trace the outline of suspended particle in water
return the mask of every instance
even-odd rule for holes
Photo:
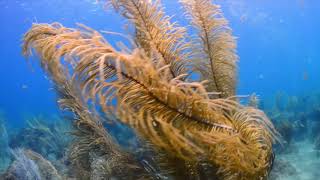
[[[24,84],[20,87],[23,89],[27,89],[29,87],[25,84]]]
[[[258,78],[260,79],[264,79],[264,75],[263,74],[259,74]]]

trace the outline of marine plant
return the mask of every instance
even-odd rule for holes
[[[62,180],[62,177],[56,169],[51,163],[51,162],[47,160],[39,154],[31,150],[21,149],[23,148],[17,148],[19,149],[11,150],[11,152],[14,160],[10,166],[5,172],[5,173],[0,175],[0,179],[9,180],[13,179],[16,180],[39,180],[43,179],[58,180]]]
[[[6,172],[5,174],[1,176],[1,179],[10,180],[8,179],[27,180],[41,180],[41,176],[40,174],[38,165],[25,154],[23,149],[16,149],[11,151],[13,155],[15,160],[14,163],[12,163],[10,167]]]
[[[281,122],[277,124],[276,127],[278,131],[282,136],[282,138],[284,141],[284,143],[285,145],[279,147],[280,152],[289,152],[293,150],[294,149],[292,145],[294,140],[293,141],[294,137],[295,127],[293,123],[286,119],[283,119],[279,121]]]
[[[47,61],[50,59],[42,59],[41,63],[47,72],[55,83],[55,88],[59,96],[59,102],[61,109],[67,110],[67,116],[72,120],[74,128],[73,132],[74,138],[70,151],[70,160],[72,163],[72,168],[75,172],[70,175],[80,179],[89,179],[92,177],[102,176],[108,179],[112,178],[123,179],[130,177],[133,179],[146,179],[148,175],[138,162],[126,152],[122,151],[117,143],[113,141],[110,135],[103,126],[104,119],[100,116],[94,110],[90,110],[88,104],[85,100],[77,83],[73,82],[69,75],[63,67],[60,61]],[[37,30],[31,31],[26,35],[26,39],[31,38],[30,40],[36,40],[32,39],[46,34],[47,27],[51,28],[51,25],[36,25],[33,27],[38,29]],[[101,172],[95,173],[96,169],[101,169]],[[28,42],[25,47],[27,49],[29,45]],[[53,26],[60,26],[58,23]]]
[[[223,16],[219,6],[212,4],[210,0],[182,0],[181,4],[197,33],[192,36],[192,40],[188,41],[187,29],[171,22],[171,18],[165,14],[159,1],[139,0],[112,0],[107,2],[135,26],[131,48],[122,46],[118,49],[112,46],[99,32],[81,24],[76,28],[68,28],[58,23],[46,24],[34,24],[24,37],[23,52],[25,56],[31,55],[33,49],[38,54],[42,66],[54,81],[59,97],[60,108],[72,111],[75,139],[71,148],[71,157],[74,167],[82,177],[93,177],[147,179],[162,178],[153,172],[154,168],[124,151],[110,135],[103,125],[107,121],[119,121],[131,127],[141,139],[146,141],[153,150],[160,153],[154,153],[157,163],[162,169],[173,171],[169,176],[184,179],[203,179],[201,171],[213,171],[214,177],[226,179],[266,179],[273,162],[272,144],[278,135],[272,124],[263,112],[255,108],[242,105],[238,101],[239,97],[235,96],[237,61],[235,40],[226,20]],[[197,81],[189,77],[194,73],[200,73],[201,79]],[[99,175],[92,175],[99,169]]]
[[[7,127],[6,129],[4,118],[1,112],[0,114],[0,173],[2,173],[9,165],[11,161],[10,151],[9,144],[9,137],[7,131]]]
[[[10,142],[11,148],[23,148],[30,149],[41,154],[44,157],[48,158],[49,156],[55,160],[62,158],[66,152],[65,148],[70,144],[71,138],[70,134],[72,129],[70,124],[71,123],[62,119],[57,119],[51,120],[42,116],[35,116],[27,120],[27,126],[19,130],[16,134],[12,135]]]

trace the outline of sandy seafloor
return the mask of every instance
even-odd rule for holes
[[[319,160],[320,156],[320,152],[314,149],[314,144],[306,140],[304,141],[296,142],[291,145],[291,152],[276,154],[276,158],[273,171],[272,171],[270,179],[273,180],[320,180],[320,162]]]

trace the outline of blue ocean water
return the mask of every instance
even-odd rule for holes
[[[238,94],[246,95],[255,92],[263,97],[272,95],[279,91],[283,91],[290,94],[306,93],[320,89],[319,76],[320,64],[318,60],[319,56],[320,38],[317,34],[320,26],[319,20],[320,16],[319,10],[320,6],[319,2],[308,0],[297,0],[293,1],[287,0],[275,1],[261,0],[254,2],[242,0],[232,1],[219,0],[225,15],[229,21],[235,35],[238,39],[238,54],[240,58],[239,67],[239,89]],[[22,123],[23,116],[30,114],[49,114],[57,111],[54,101],[54,92],[50,90],[50,85],[44,74],[39,67],[36,61],[26,62],[25,58],[21,56],[21,50],[22,36],[34,22],[44,23],[51,22],[60,22],[66,26],[74,27],[76,23],[82,23],[97,30],[111,30],[117,32],[124,32],[124,21],[120,16],[105,10],[93,0],[74,1],[70,0],[32,0],[28,1],[10,0],[0,0],[1,42],[1,81],[0,106],[10,120],[18,125]],[[182,13],[176,1],[163,1],[169,14],[176,14],[175,19],[180,20],[180,24],[187,24],[181,19]]]
[[[319,34],[320,24],[320,1],[310,0],[259,0],[255,1],[243,0],[216,0],[215,2],[221,5],[224,15],[228,19],[234,35],[237,37],[238,45],[237,51],[240,58],[239,64],[238,95],[248,95],[255,92],[263,100],[274,97],[277,93],[282,92],[289,96],[302,96],[314,93],[320,92],[320,50],[320,38]],[[36,115],[51,116],[59,113],[56,101],[56,96],[49,79],[40,67],[36,57],[32,57],[27,61],[21,54],[22,35],[31,27],[32,23],[46,23],[59,22],[68,27],[75,27],[78,22],[98,30],[102,30],[126,33],[124,25],[126,21],[122,17],[111,10],[107,10],[98,2],[94,0],[9,0],[0,0],[0,84],[0,109],[5,115],[8,126],[15,127],[24,127],[26,117]],[[175,0],[162,0],[166,12],[170,15],[175,15],[173,19],[177,21],[182,25],[188,25],[187,21],[183,19],[183,11]],[[115,43],[122,39],[110,36],[110,42]]]

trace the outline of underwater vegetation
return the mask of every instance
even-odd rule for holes
[[[39,118],[30,120],[27,127],[18,132],[10,144],[14,147],[22,146],[30,150],[19,149],[14,151],[14,162],[2,177],[15,177],[26,173],[26,179],[44,179],[47,170],[57,179],[64,177],[82,179],[231,179],[242,180],[267,179],[274,160],[273,144],[279,136],[272,123],[262,111],[256,108],[256,103],[247,106],[240,103],[241,97],[236,95],[237,64],[236,43],[231,30],[218,5],[213,4],[210,0],[184,0],[180,1],[194,34],[189,33],[190,29],[181,27],[165,14],[160,1],[138,0],[112,0],[105,2],[108,7],[113,8],[123,16],[134,29],[128,38],[131,44],[128,48],[123,42],[119,47],[114,47],[97,31],[81,24],[74,28],[68,28],[59,23],[45,24],[33,24],[30,30],[24,35],[23,53],[27,58],[34,52],[39,58],[40,64],[54,83],[59,105],[72,124],[71,132],[73,139],[66,138],[59,126],[49,125]],[[128,151],[109,130],[106,126],[115,123],[123,124],[132,129],[139,140],[139,157],[136,152]],[[68,170],[62,174],[48,160],[52,161],[67,158],[70,164],[64,164]],[[199,79],[191,78],[195,74],[199,74]],[[19,141],[14,139],[26,138],[26,141]],[[67,153],[62,149],[68,146]],[[56,158],[50,158],[53,153]]]
[[[5,124],[4,117],[2,113],[0,113],[0,173],[1,173],[6,170],[6,168],[10,165],[11,161],[10,156],[9,139],[9,138]]]
[[[69,145],[71,141],[71,136],[67,134],[72,132],[71,124],[64,119],[57,118],[52,120],[45,118],[41,116],[36,116],[31,118],[26,121],[27,123],[26,127],[21,129],[15,133],[10,136],[11,138],[10,143],[10,147],[14,149],[21,147],[32,150],[39,153],[43,156],[47,158],[57,159],[61,159],[65,154],[65,150]]]
[[[318,169],[319,165],[319,138],[318,140],[320,130],[319,121],[320,123],[319,109],[320,105],[319,92],[308,92],[308,94],[296,95],[292,96],[282,92],[278,92],[274,97],[270,98],[265,101],[261,102],[265,111],[270,117],[279,133],[281,133],[283,141],[282,145],[278,146],[275,146],[274,150],[276,155],[274,163],[273,169],[270,175],[270,179],[275,180],[285,179],[292,180],[315,179],[319,177]]]
[[[15,159],[11,165],[3,176],[4,179],[9,180],[39,180],[43,179],[58,180],[62,179],[53,165],[39,154],[30,150],[18,149],[14,149],[12,153]]]
[[[319,136],[320,120],[319,108],[320,106],[320,96],[318,92],[313,93],[309,93],[305,95],[295,96],[290,96],[282,92],[278,92],[273,99],[273,102],[269,103],[269,107],[264,107],[264,109],[267,113],[288,145],[293,141],[301,140],[310,138],[309,139],[316,142],[317,137]],[[288,147],[287,145],[283,147]]]
[[[9,134],[7,133],[3,123],[1,125],[0,156],[0,165],[1,169],[0,174],[0,179],[30,180],[37,179],[61,179],[60,174],[66,175],[71,172],[67,166],[69,162],[67,158],[68,150],[68,146],[70,145],[72,138],[70,134],[72,130],[70,124],[70,122],[63,119],[56,119],[52,120],[41,116],[36,116],[27,121],[27,126],[23,128],[12,131],[10,128]]]
[[[25,155],[22,149],[18,149],[11,152],[16,160],[10,167],[3,177],[5,178],[3,179],[32,179],[39,180],[41,179],[38,165],[32,160]]]
[[[63,174],[67,174],[70,172],[67,166],[70,162],[68,160],[68,146],[70,146],[72,139],[72,127],[69,121],[62,118],[54,118],[52,119],[41,116],[35,116],[26,120],[26,127],[20,129],[10,134],[10,138],[9,145],[11,149],[16,149],[23,148],[23,149],[37,153],[54,165],[59,172]]]

